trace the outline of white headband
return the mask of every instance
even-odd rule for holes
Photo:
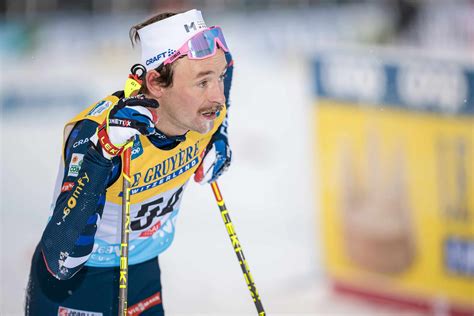
[[[202,17],[201,11],[192,8],[192,10],[179,14],[170,17],[153,23],[139,30],[138,33],[140,37],[141,47],[141,62],[147,70],[154,69],[160,65],[170,56],[175,52],[188,40],[202,29],[207,27]]]

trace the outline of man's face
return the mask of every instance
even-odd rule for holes
[[[159,117],[157,127],[165,133],[169,135],[181,135],[185,133],[189,130],[195,131],[203,134],[209,132],[213,127],[216,116],[216,112],[220,110],[225,102],[224,89],[224,77],[227,65],[224,52],[219,49],[214,56],[200,60],[191,60],[186,57],[182,58],[175,62],[173,78],[173,84],[171,87],[163,88],[162,96],[158,99],[160,106],[157,111]]]

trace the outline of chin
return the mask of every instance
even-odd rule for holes
[[[193,130],[201,134],[206,134],[211,131],[214,126],[214,121],[212,121],[200,126]]]

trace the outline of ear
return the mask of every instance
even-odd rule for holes
[[[147,72],[145,77],[146,85],[151,96],[157,99],[162,96],[163,92],[163,88],[159,83],[158,85],[157,80],[160,76],[160,74],[155,70],[151,70]]]

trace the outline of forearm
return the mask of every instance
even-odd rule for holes
[[[113,165],[111,161],[106,159],[91,147],[84,156],[82,166],[71,190],[61,193],[57,200],[53,214],[44,232],[40,242],[44,259],[50,273],[59,279],[67,279],[71,277],[84,265],[92,251],[94,237],[103,207],[106,187]]]

